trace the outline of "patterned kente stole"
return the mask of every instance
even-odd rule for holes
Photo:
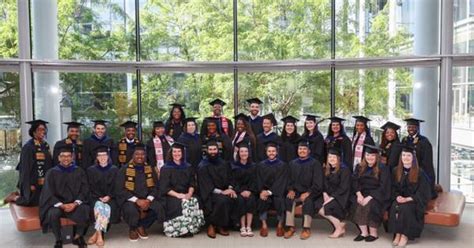
[[[46,173],[45,168],[46,152],[49,152],[49,146],[47,142],[43,142],[43,143],[35,139],[34,138],[35,152],[35,163],[38,174],[37,184],[40,185],[44,185],[44,181],[45,173]]]
[[[127,169],[126,168],[126,173],[125,188],[130,191],[134,191],[135,189],[135,184],[136,170],[135,165],[133,162],[129,163]],[[144,171],[146,178],[146,186],[149,188],[155,187],[155,182],[153,176],[153,167],[145,163],[144,167]]]
[[[122,165],[123,165],[129,162],[128,160],[127,162],[127,149],[129,144],[126,139],[127,138],[122,138],[119,142],[118,147],[119,157],[118,155],[119,164]],[[133,142],[131,145],[135,146],[140,143],[139,139],[135,138],[134,138]]]

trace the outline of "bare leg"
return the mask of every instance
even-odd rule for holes
[[[245,217],[247,216],[243,215],[240,219],[240,223],[241,227],[242,228],[246,227],[245,222],[246,218]]]
[[[394,246],[398,246],[400,242],[401,236],[401,234],[397,233],[396,233],[395,237],[392,243]]]
[[[361,232],[361,236],[365,237],[369,236],[368,235],[367,225],[358,225]]]
[[[408,237],[402,234],[400,235],[400,240],[398,244],[398,246],[406,246],[406,245],[408,241]]]
[[[252,225],[253,215],[252,213],[247,213],[246,216],[247,228],[251,228]]]
[[[378,237],[378,228],[369,227],[369,234],[374,237]]]

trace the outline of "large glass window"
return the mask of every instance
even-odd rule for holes
[[[474,32],[474,0],[454,0],[454,14],[453,47],[454,53],[474,53],[474,36],[472,35]]]
[[[18,57],[18,42],[17,5],[17,0],[2,0],[0,3],[0,58],[7,58]]]

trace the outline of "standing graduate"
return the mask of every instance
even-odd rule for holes
[[[430,184],[428,177],[418,163],[415,153],[415,148],[409,145],[405,145],[402,149],[398,166],[393,171],[392,183],[391,206],[389,214],[388,227],[388,231],[395,234],[393,242],[393,246],[405,247],[408,241],[420,237],[422,231],[424,226],[424,217],[427,204],[431,197]]]
[[[122,218],[129,227],[129,240],[133,242],[139,239],[148,239],[148,235],[146,231],[156,220],[162,221],[164,214],[164,210],[162,206],[158,201],[158,189],[157,168],[146,163],[146,157],[145,146],[142,144],[137,144],[132,159],[127,166],[122,167],[118,173],[115,182],[115,190],[118,204],[122,211]]]
[[[368,123],[370,119],[364,116],[352,116],[356,119],[353,133],[352,142],[352,153],[353,155],[352,170],[354,170],[356,165],[360,163],[364,156],[364,144],[375,145],[375,143],[371,135],[371,132]]]
[[[297,156],[297,151],[298,143],[301,137],[297,130],[297,125],[298,119],[292,116],[287,116],[281,119],[284,123],[283,130],[281,134],[281,138],[282,144],[280,151],[280,159],[287,163],[298,157]]]
[[[263,132],[262,121],[263,123],[263,118],[259,115],[260,113],[260,107],[263,102],[258,98],[252,98],[246,100],[249,105],[249,120],[252,130],[255,135],[257,135]]]
[[[257,135],[257,160],[255,161],[262,161],[266,159],[267,157],[265,149],[265,143],[270,141],[276,143],[281,144],[281,137],[276,134],[273,130],[274,126],[276,126],[277,122],[273,114],[274,113],[272,113],[262,116],[263,119],[262,124],[263,132]]]
[[[127,165],[132,158],[134,150],[135,150],[135,146],[141,142],[136,136],[137,127],[137,123],[132,121],[126,121],[126,122],[120,125],[120,126],[124,128],[125,132],[125,137],[124,137],[118,141],[117,148],[118,158],[114,161],[118,161],[119,169],[123,166]]]
[[[165,130],[165,124],[161,121],[155,121],[153,124],[153,129],[151,134],[151,138],[146,142],[147,162],[148,164],[157,169],[159,178],[159,173],[161,169],[164,165],[166,161],[166,155],[171,146],[175,142],[171,136],[166,135]]]
[[[40,211],[40,220],[43,232],[47,232],[51,228],[56,240],[55,248],[62,247],[63,242],[61,238],[61,218],[67,218],[75,222],[74,229],[73,244],[83,247],[87,246],[83,238],[89,224],[90,210],[88,203],[89,190],[87,180],[87,176],[83,169],[75,165],[73,161],[72,149],[71,145],[65,145],[59,148],[59,164],[46,173],[45,184],[40,197],[39,213]]]
[[[216,229],[218,234],[225,236],[229,235],[227,228],[231,225],[233,220],[231,218],[236,204],[237,194],[233,188],[232,183],[230,164],[219,156],[219,151],[217,142],[214,140],[210,140],[206,142],[207,150],[207,154],[206,158],[202,160],[199,166],[197,178],[198,178],[199,192],[204,206],[206,221],[209,224],[207,232],[208,237],[212,238],[216,238]]]
[[[19,175],[18,187],[20,192],[7,197],[7,202],[16,202],[17,205],[28,206],[38,206],[40,196],[44,183],[46,173],[52,166],[52,161],[49,144],[46,141],[47,127],[46,125],[48,122],[39,119],[37,120],[26,122],[31,125],[28,133],[31,138],[22,148],[19,162],[17,168]]]
[[[382,222],[384,213],[390,201],[391,185],[391,177],[390,168],[381,163],[379,153],[381,149],[375,146],[365,144],[365,154],[363,160],[357,165],[353,175],[353,188],[355,200],[353,206],[354,215],[353,220],[359,227],[360,233],[353,241],[361,241],[372,242],[378,239],[378,228]]]
[[[401,143],[404,144],[414,146],[416,153],[417,160],[419,165],[428,176],[429,178],[429,183],[431,187],[431,199],[435,199],[437,197],[437,193],[435,189],[436,176],[433,161],[433,149],[431,144],[428,138],[420,134],[420,123],[425,121],[413,118],[404,119],[407,123],[407,128],[408,136],[404,137]]]
[[[165,125],[166,135],[170,136],[175,140],[177,140],[180,136],[182,134],[184,125],[184,121],[186,118],[184,110],[185,104],[174,103],[169,105],[172,106],[172,107],[170,111],[169,117],[166,121]]]
[[[328,131],[327,135],[325,139],[325,145],[326,149],[325,158],[326,160],[328,156],[327,156],[329,149],[333,148],[337,148],[341,152],[341,156],[342,160],[341,163],[348,167],[351,172],[352,170],[352,161],[353,163],[352,154],[352,148],[351,141],[346,134],[344,127],[342,123],[345,119],[337,117],[330,117],[329,120],[331,121],[328,127]]]
[[[209,103],[212,107],[212,112],[213,110],[212,116],[209,117],[215,118],[218,120],[217,123],[218,127],[223,131],[221,132],[229,137],[232,137],[234,132],[233,128],[233,124],[231,120],[227,118],[223,115],[223,108],[226,104],[225,102],[218,98]],[[205,118],[202,124],[201,129],[201,134],[204,133],[204,132],[207,127],[207,121],[211,119]]]
[[[246,142],[246,143],[250,144],[250,159],[255,162],[257,154],[256,153],[256,138],[248,121],[248,116],[241,113],[234,117],[236,125],[235,129],[235,133],[232,139],[233,155],[231,159],[236,160],[238,149],[236,145],[242,142]]]
[[[333,238],[338,238],[343,236],[345,232],[345,224],[343,221],[347,214],[351,185],[351,171],[346,165],[342,163],[341,151],[337,148],[330,148],[328,151],[327,161],[324,170],[324,184],[322,197],[318,198],[315,202],[315,207],[320,215],[330,221],[330,222],[334,227],[334,232],[328,237]]]
[[[310,149],[311,153],[311,156],[317,160],[322,164],[324,161],[324,152],[325,154],[324,147],[325,143],[324,142],[324,138],[320,131],[319,131],[317,119],[320,116],[309,114],[305,114],[306,117],[304,127],[304,134],[303,132],[302,138],[309,140],[311,145]]]
[[[83,124],[77,122],[71,121],[73,122],[64,122],[63,124],[67,125],[67,136],[64,140],[57,141],[53,149],[53,164],[58,164],[59,147],[63,146],[66,144],[72,146],[73,152],[73,157],[74,163],[78,166],[82,167],[82,156],[83,144],[80,138],[81,131],[80,129]]]
[[[106,135],[107,126],[106,125],[107,121],[103,120],[94,120],[93,132],[90,137],[85,139],[83,143],[83,155],[82,168],[86,169],[94,164],[95,158],[95,152],[96,147],[100,145],[104,145],[108,147],[109,151],[108,151],[112,158],[114,166],[118,164],[117,157],[116,148],[113,139]]]
[[[188,237],[200,231],[200,226],[204,225],[204,216],[201,210],[199,210],[199,205],[197,200],[194,196],[196,185],[194,174],[194,170],[190,164],[185,161],[185,145],[177,142],[172,145],[167,155],[168,157],[166,164],[162,169],[159,184],[161,198],[165,211],[164,233],[169,237]]]
[[[267,141],[265,144],[266,159],[260,162],[257,166],[257,191],[258,195],[257,204],[257,209],[261,223],[260,236],[263,237],[268,237],[268,226],[267,221],[268,215],[268,211],[272,209],[276,209],[278,222],[277,226],[276,235],[281,238],[284,234],[284,227],[283,229],[285,210],[285,193],[288,181],[288,165],[278,158],[278,150],[279,144],[274,141]]]
[[[240,235],[243,237],[250,237],[254,236],[251,226],[252,226],[253,215],[256,207],[257,188],[256,173],[256,165],[252,161],[250,156],[251,150],[251,145],[246,142],[241,142],[236,145],[237,151],[236,159],[231,163],[232,175],[232,184],[237,195],[237,206],[235,210],[240,218]]]
[[[201,132],[202,152],[203,157],[207,156],[207,147],[206,143],[211,140],[215,141],[217,143],[218,147],[219,154],[221,158],[227,161],[232,161],[232,143],[229,137],[220,129],[219,124],[219,119],[212,117],[207,117],[204,121],[206,128]]]
[[[287,229],[284,236],[287,239],[293,236],[295,232],[295,207],[298,205],[302,205],[303,220],[303,230],[300,235],[300,239],[304,240],[309,238],[311,234],[310,232],[312,219],[314,212],[314,201],[320,197],[321,197],[323,190],[323,172],[321,163],[317,160],[310,156],[310,149],[311,145],[309,141],[303,139],[298,142],[298,157],[289,163],[289,179],[287,188],[286,203],[286,223]]]
[[[202,159],[202,144],[200,136],[197,129],[198,126],[196,122],[197,118],[191,117],[184,120],[184,128],[183,132],[179,138],[178,138],[177,142],[184,144],[186,147],[186,160],[192,167],[196,174],[198,166]]]
[[[115,182],[116,176],[119,170],[117,166],[114,166],[108,152],[108,147],[104,145],[96,147],[96,160],[94,165],[89,167],[86,172],[89,184],[89,188],[90,192],[88,201],[91,207],[93,206],[93,214],[95,221],[94,227],[95,231],[93,235],[89,239],[87,243],[89,245],[95,244],[100,247],[105,246],[104,236],[108,229],[110,224],[115,224],[120,222],[120,211],[115,192]]]
[[[380,147],[382,149],[381,158],[381,162],[389,167],[390,173],[398,165],[400,152],[401,152],[400,142],[398,132],[400,126],[392,122],[388,121],[381,127],[382,131]]]

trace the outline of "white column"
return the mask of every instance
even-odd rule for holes
[[[395,117],[395,115],[394,111],[396,107],[396,91],[395,70],[391,68],[388,71],[388,120],[392,120],[393,121]],[[389,37],[391,38],[395,36],[396,34],[396,0],[391,0],[388,2],[389,12]]]
[[[359,3],[358,14],[359,12],[358,19],[358,28],[359,32],[358,35],[359,41],[361,44],[365,44],[366,28],[366,15],[365,0],[360,0]],[[364,69],[360,69],[358,73],[359,73],[358,107],[358,111],[359,115],[364,113],[365,103],[365,89],[364,91],[365,83],[364,77],[365,75],[365,71]],[[362,48],[359,51],[359,57],[364,57],[364,53]]]

